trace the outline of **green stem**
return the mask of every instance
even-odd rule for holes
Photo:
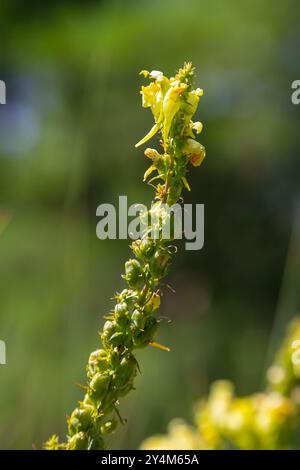
[[[162,224],[168,220],[159,218],[157,239],[149,238],[149,223],[140,240],[134,241],[131,246],[134,257],[125,263],[125,273],[123,277],[127,284],[123,292],[115,294],[116,304],[101,332],[102,348],[91,353],[87,367],[87,383],[85,396],[68,419],[68,435],[65,443],[61,443],[55,434],[45,444],[46,449],[55,450],[59,449],[74,450],[84,449],[88,450],[105,448],[104,437],[112,433],[119,421],[123,422],[118,410],[119,400],[133,389],[134,380],[139,368],[133,350],[145,347],[150,344],[155,345],[154,339],[159,325],[155,315],[160,305],[160,292],[158,288],[161,279],[166,276],[171,259],[171,249],[167,246],[170,241],[162,238]],[[193,123],[191,119],[196,110],[199,98],[199,89],[192,91],[192,82],[195,71],[189,62],[171,80],[156,72],[142,72],[152,80],[149,86],[142,89],[144,105],[151,107],[156,122],[163,122],[161,132],[168,143],[164,148],[164,154],[159,154],[155,149],[147,149],[144,153],[154,161],[148,174],[156,170],[163,184],[157,184],[155,197],[147,216],[161,209],[161,203],[172,204],[180,200],[183,187],[182,180],[185,176],[189,160],[195,166],[193,162],[197,160],[195,153],[196,144],[203,149],[193,138]],[[148,140],[148,136],[140,142]]]

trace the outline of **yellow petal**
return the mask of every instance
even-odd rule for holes
[[[203,128],[203,124],[201,122],[197,121],[198,122],[194,122],[192,126],[192,130],[193,129],[195,130],[197,134],[201,133],[201,132]]]
[[[143,180],[145,181],[152,172],[156,170],[156,167],[153,165],[151,165],[146,171],[144,174],[144,176]]]
[[[185,187],[188,191],[191,191],[191,189],[186,178],[184,177],[181,178]]]
[[[151,129],[144,138],[140,140],[136,145],[135,143],[135,147],[137,147],[145,143],[146,142],[156,134],[160,128],[161,124],[160,122],[157,122]]]
[[[163,103],[164,123],[164,133],[163,137],[165,143],[166,142],[169,134],[173,119],[175,115],[178,111],[180,107],[180,96],[186,88],[186,84],[182,84],[179,86],[173,87],[173,86],[169,89],[165,96]]]

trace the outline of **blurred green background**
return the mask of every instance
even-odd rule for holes
[[[0,337],[7,345],[7,365],[0,367],[0,448],[38,448],[51,433],[66,434],[65,418],[83,393],[76,384],[84,382],[84,368],[89,352],[99,345],[97,332],[103,323],[103,316],[112,306],[110,296],[123,285],[120,276],[129,253],[127,241],[101,241],[96,238],[96,207],[103,202],[117,203],[119,195],[128,195],[129,202],[150,203],[153,190],[141,182],[147,163],[141,150],[133,146],[148,130],[152,121],[150,110],[142,110],[139,90],[142,80],[138,75],[140,69],[161,70],[170,75],[186,60],[192,60],[197,69],[197,85],[205,89],[197,117],[205,124],[200,141],[207,147],[207,157],[203,165],[191,174],[192,193],[186,195],[186,202],[205,203],[205,247],[199,252],[185,251],[182,244],[167,281],[176,289],[176,295],[165,289],[161,312],[172,320],[172,325],[162,324],[157,340],[172,347],[170,354],[151,348],[138,353],[142,373],[137,380],[137,389],[121,403],[122,416],[129,421],[109,440],[111,448],[136,448],[145,437],[164,430],[172,417],[191,418],[193,401],[206,392],[212,379],[229,378],[236,382],[238,394],[250,393],[262,387],[262,377],[286,323],[299,307],[300,235],[297,213],[299,198],[299,130],[300,108],[291,103],[291,82],[300,78],[300,29],[297,15],[299,8],[297,1],[230,0],[226,1],[68,1],[34,2],[0,0],[0,78],[7,84],[7,105],[0,105],[0,250],[1,254]]]

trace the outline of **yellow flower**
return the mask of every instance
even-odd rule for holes
[[[136,148],[146,142],[162,129],[162,133],[163,143],[165,150],[169,144],[169,138],[173,122],[177,113],[179,113],[178,123],[180,123],[179,129],[176,128],[177,135],[187,137],[194,137],[193,129],[197,133],[201,132],[202,126],[200,122],[194,123],[191,120],[197,108],[200,96],[203,94],[203,90],[199,88],[190,91],[190,86],[193,78],[194,70],[191,63],[187,63],[175,76],[169,79],[163,75],[161,71],[152,71],[142,70],[140,73],[151,80],[150,84],[142,87],[141,91],[143,107],[150,107],[155,119],[155,123],[146,136],[137,143]],[[200,153],[200,146],[197,153],[191,157],[191,163],[195,166],[199,166],[205,155],[202,149]]]
[[[193,139],[189,138],[188,138],[184,146],[183,151],[189,156],[189,160],[191,164],[195,167],[200,166],[202,162],[205,157],[205,148],[197,141]]]
[[[196,431],[192,426],[187,425],[184,421],[179,419],[175,419],[169,424],[168,429],[168,433],[164,435],[157,435],[149,438],[144,441],[141,446],[141,449],[146,450],[195,450],[203,448],[203,444],[201,441],[200,437]]]
[[[159,117],[161,111],[162,97],[161,89],[159,85],[155,82],[151,82],[148,86],[142,86],[141,92],[142,96],[142,106],[145,107],[151,107],[154,116],[157,118]]]
[[[156,80],[146,86],[142,86],[141,90],[142,98],[142,103],[143,107],[150,107],[154,116],[155,120],[155,124],[154,125],[144,138],[139,141],[135,146],[137,147],[141,145],[147,141],[155,135],[160,129],[163,123],[163,103],[164,97],[167,92],[169,88],[169,80],[163,76],[162,72],[156,71],[149,72],[144,70],[145,71],[140,72],[144,75]]]
[[[171,86],[167,92],[164,99],[163,104],[164,126],[163,139],[166,144],[172,123],[172,122],[175,115],[179,110],[181,104],[180,97],[187,87],[187,84],[176,84],[176,86]]]

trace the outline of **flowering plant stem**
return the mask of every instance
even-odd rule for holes
[[[186,177],[189,164],[199,167],[205,155],[204,147],[195,140],[195,134],[202,130],[202,123],[191,121],[203,92],[200,88],[193,89],[194,68],[191,63],[186,63],[173,77],[168,78],[158,71],[141,71],[142,75],[151,81],[147,86],[142,86],[143,107],[151,107],[155,123],[149,132],[136,146],[143,144],[158,132],[162,133],[162,152],[148,148],[144,153],[152,162],[144,176],[144,182],[152,175],[149,184],[155,188],[155,197],[149,210],[140,217],[145,222],[141,237],[132,243],[131,247],[134,257],[125,263],[125,272],[123,277],[128,286],[121,292],[115,295],[116,303],[101,332],[102,348],[92,352],[88,360],[86,394],[68,419],[68,435],[65,443],[61,443],[55,434],[45,444],[45,448],[51,450],[65,449],[70,450],[99,450],[105,448],[104,437],[112,433],[121,419],[118,410],[119,400],[133,389],[134,380],[139,369],[138,363],[133,351],[148,345],[155,345],[164,349],[168,349],[153,341],[159,325],[159,320],[154,315],[160,305],[159,281],[167,274],[172,254],[171,235],[166,239],[163,235],[163,227],[171,219],[170,212],[165,209],[181,200],[181,194],[184,187],[190,189]]]

